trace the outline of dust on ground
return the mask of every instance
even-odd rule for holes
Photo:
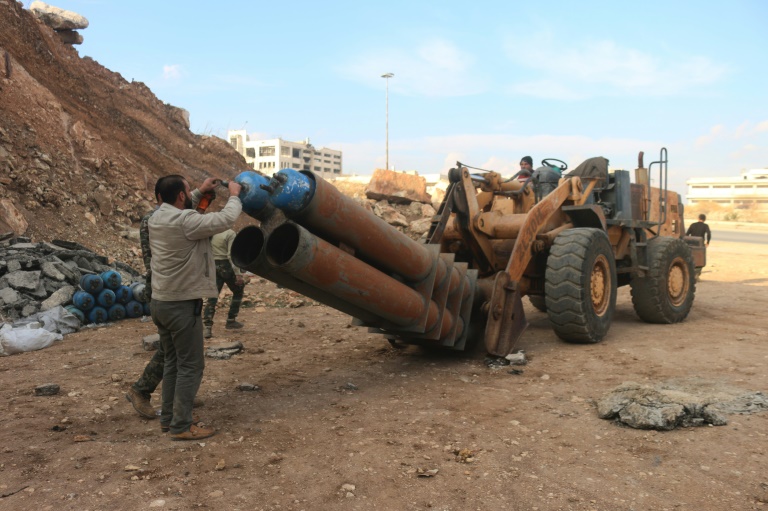
[[[142,420],[122,396],[152,355],[141,348],[141,338],[154,332],[153,324],[132,320],[73,334],[45,350],[0,359],[0,392],[7,407],[0,420],[0,509],[132,510],[136,509],[393,510],[482,510],[505,509],[572,510],[681,510],[764,509],[768,500],[768,414],[730,415],[727,426],[686,428],[665,432],[631,429],[597,417],[595,402],[622,382],[700,381],[710,386],[765,392],[768,388],[767,351],[768,272],[762,264],[768,252],[768,245],[713,242],[690,317],[681,324],[666,326],[641,323],[634,314],[627,288],[621,288],[614,325],[605,341],[595,345],[570,345],[556,339],[545,315],[525,304],[531,325],[519,345],[530,358],[521,375],[486,367],[483,349],[466,355],[410,347],[395,350],[382,338],[350,325],[349,317],[266,282],[254,281],[247,286],[247,306],[239,317],[247,325],[241,332],[222,329],[226,314],[218,310],[212,343],[240,340],[246,351],[227,360],[207,359],[198,415],[219,430],[218,436],[199,442],[174,442],[160,432],[158,422]],[[58,383],[62,390],[58,396],[36,397],[32,389],[43,383]],[[259,386],[255,392],[237,390],[243,382]]]

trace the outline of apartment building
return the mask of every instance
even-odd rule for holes
[[[264,140],[250,140],[245,130],[229,130],[227,135],[230,143],[245,159],[252,168],[266,174],[286,168],[291,168],[297,170],[311,170],[325,177],[342,176],[342,151],[325,148],[315,148],[308,139],[301,142],[293,142],[284,140],[280,138]]]
[[[686,181],[688,187],[687,200],[688,204],[692,205],[703,202],[712,202],[726,206],[745,207],[755,205],[760,209],[768,210],[768,169],[753,169],[742,172],[739,177],[723,178],[693,178]]]

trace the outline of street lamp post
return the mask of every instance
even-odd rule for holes
[[[386,83],[386,169],[389,170],[388,147],[388,82],[390,78],[394,77],[394,73],[386,73],[380,76],[385,79]]]

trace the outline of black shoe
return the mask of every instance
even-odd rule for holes
[[[239,329],[243,328],[243,324],[235,320],[227,320],[225,327],[225,329]]]

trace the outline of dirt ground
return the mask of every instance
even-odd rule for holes
[[[731,510],[768,509],[768,413],[730,416],[728,426],[693,428],[662,432],[631,429],[597,418],[594,401],[624,381],[651,383],[675,381],[767,392],[768,272],[764,266],[768,245],[714,242],[691,315],[684,323],[670,326],[642,324],[633,312],[628,289],[621,289],[616,317],[608,338],[598,345],[568,345],[554,337],[545,315],[525,304],[531,325],[519,345],[531,359],[521,375],[486,367],[482,350],[470,355],[428,351],[413,346],[399,351],[380,338],[350,325],[348,316],[310,302],[295,308],[298,298],[268,283],[250,282],[247,291],[251,305],[240,314],[247,328],[235,333],[223,329],[225,314],[219,311],[212,341],[241,340],[246,351],[228,360],[208,359],[201,391],[200,418],[220,430],[217,436],[197,443],[173,442],[159,430],[159,422],[140,419],[123,396],[152,354],[141,349],[141,337],[155,332],[151,323],[132,320],[73,334],[45,350],[0,359],[0,395],[5,408],[0,420],[0,509],[68,510],[205,509],[250,510]],[[34,397],[33,388],[44,383],[59,383],[62,392],[53,397]],[[240,383],[258,384],[260,391],[239,391]]]

